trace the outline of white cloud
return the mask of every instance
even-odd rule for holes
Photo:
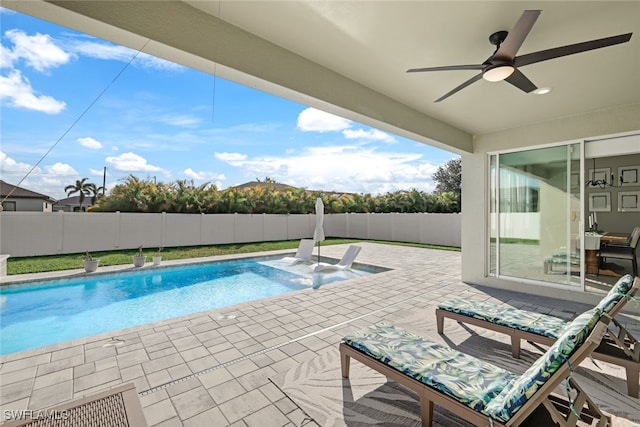
[[[0,68],[12,68],[13,66],[13,59],[11,50],[7,48],[3,45],[0,45]]]
[[[425,191],[433,191],[434,187],[432,176],[438,166],[422,160],[422,155],[418,153],[381,152],[356,146],[329,146],[327,147],[307,147],[298,154],[283,157],[267,156],[260,156],[252,158],[242,155],[226,161],[233,166],[239,167],[247,178],[258,176],[268,176],[281,182],[314,190],[357,192],[378,194],[390,191],[403,190],[414,188]]]
[[[13,48],[5,49],[4,53],[8,53],[9,57],[12,62],[23,59],[27,65],[42,73],[48,71],[48,69],[57,67],[66,63],[71,59],[71,55],[58,46],[54,40],[49,35],[38,33],[34,35],[28,35],[24,31],[16,29],[12,29],[5,32],[4,36],[14,44]]]
[[[347,139],[355,139],[369,141],[376,141],[388,143],[395,143],[397,142],[393,136],[386,133],[377,129],[365,130],[361,128],[359,129],[346,129],[342,131],[343,136]]]
[[[201,172],[194,171],[190,168],[188,168],[183,171],[183,174],[192,179],[196,181],[217,181],[217,182],[225,180],[226,178],[224,174],[217,174],[213,172],[205,171],[199,171]]]
[[[239,153],[235,153],[225,152],[220,153],[216,152],[215,154],[214,152],[215,157],[219,160],[227,162],[232,164],[235,163],[244,161],[247,157],[247,155]]]
[[[122,62],[129,62],[136,54],[136,50],[102,41],[92,38],[88,39],[84,38],[74,38],[60,42],[65,46],[68,51],[84,56],[104,60],[116,60]],[[143,68],[162,70],[181,70],[185,68],[181,65],[141,52],[140,52],[131,64]]]
[[[314,108],[307,108],[300,113],[297,120],[297,128],[303,131],[327,132],[336,131],[341,131],[351,127],[351,121],[326,112],[321,111]]]
[[[103,146],[99,141],[98,141],[91,137],[83,137],[77,139],[78,143],[82,146],[89,149],[98,150],[104,147]]]
[[[21,74],[19,70],[12,70],[8,76],[0,76],[0,100],[7,102],[9,106],[44,112],[48,114],[58,114],[66,108],[66,103],[57,100],[49,96],[36,94],[28,79]]]
[[[149,164],[146,159],[132,152],[127,152],[115,157],[111,156],[106,158],[106,162],[117,171],[128,172],[164,172],[163,168]]]
[[[9,174],[18,173],[24,174],[28,172],[33,166],[28,164],[19,162],[7,156],[4,152],[0,151],[0,172]],[[39,168],[35,168],[34,172],[39,172]]]
[[[49,175],[65,177],[75,177],[80,175],[71,165],[64,163],[58,162],[52,165],[44,167],[47,174]]]
[[[94,39],[91,40],[79,39],[74,38],[66,41],[65,45],[67,49],[82,56],[105,60],[115,60],[123,62],[129,62],[136,52],[131,49],[126,47],[98,41]]]
[[[37,167],[20,183],[20,187],[24,188],[56,198],[62,198],[66,197],[63,188],[81,177],[73,167],[68,164],[59,162],[52,165],[45,165],[43,168]],[[7,177],[2,178],[12,184],[18,184],[32,168],[32,165],[18,162],[8,156],[4,153],[0,151],[0,172]]]
[[[168,115],[160,118],[160,121],[170,125],[177,126],[183,126],[188,127],[198,125],[201,121],[198,117],[186,115]]]
[[[372,129],[366,130],[362,128],[356,129],[352,128],[354,122],[344,118],[312,108],[307,108],[299,114],[297,122],[297,129],[307,132],[336,132],[340,131],[346,139],[353,140],[358,140],[366,142],[376,142],[395,143],[396,141],[393,136],[377,129]]]

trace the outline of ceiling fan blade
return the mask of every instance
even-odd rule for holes
[[[535,52],[519,56],[515,58],[515,66],[519,67],[556,58],[575,54],[587,51],[606,47],[627,42],[631,39],[632,33],[628,33],[615,36],[589,41]]]
[[[439,102],[447,98],[468,86],[482,78],[482,73],[479,74],[466,81],[455,88],[433,102]]]
[[[494,56],[494,59],[511,62],[515,57],[517,52],[523,43],[539,16],[541,11],[539,10],[525,10],[510,32],[508,34],[505,40],[501,43]]]
[[[420,68],[416,68],[407,70],[407,73],[415,72],[438,71],[462,70],[483,70],[483,64],[478,64],[476,65],[468,65],[446,66],[434,67]]]
[[[505,80],[513,85],[518,88],[527,93],[531,92],[537,88],[535,84],[530,81],[523,73],[517,69],[509,76]]]

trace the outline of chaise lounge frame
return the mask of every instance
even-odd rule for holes
[[[61,404],[45,410],[25,411],[26,418],[7,421],[1,427],[75,427],[79,426],[130,427],[147,427],[141,404],[134,383],[128,383],[95,394]]]
[[[548,425],[550,420],[562,427],[572,427],[577,425],[578,418],[575,414],[579,412],[581,419],[596,427],[611,427],[611,418],[602,412],[571,377],[570,366],[577,366],[597,348],[606,331],[610,318],[604,314],[587,339],[570,357],[540,388],[505,424],[492,418],[492,425],[506,427],[532,425]],[[487,426],[490,422],[488,417],[451,397],[415,379],[408,376],[367,354],[344,343],[339,344],[342,378],[349,378],[350,359],[352,358],[406,387],[418,394],[420,401],[420,413],[423,427],[432,427],[434,404],[442,407],[477,426]],[[574,412],[564,399],[551,395],[554,389],[566,379],[572,391],[576,393],[573,402]]]
[[[608,314],[611,319],[611,323],[619,329],[617,335],[609,330],[600,344],[594,351],[592,355],[593,358],[625,368],[628,395],[639,398],[640,360],[640,342],[613,317],[619,313],[628,300],[623,298]],[[512,328],[462,314],[436,308],[436,316],[437,330],[438,334],[444,334],[444,319],[449,318],[458,322],[469,324],[505,334],[511,337],[512,357],[520,358],[521,340],[547,345],[553,344],[555,339],[534,333]],[[632,288],[627,295],[634,296],[640,289],[640,277],[635,277]]]

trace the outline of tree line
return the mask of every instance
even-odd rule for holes
[[[219,190],[214,184],[208,183],[196,186],[193,181],[183,180],[165,183],[149,179],[141,179],[133,175],[129,176],[113,188],[107,196],[98,196],[90,210],[94,212],[121,212],[215,214],[220,213],[260,214],[314,214],[316,198],[321,197],[325,206],[325,213],[419,213],[423,212],[442,213],[451,213],[460,212],[460,159],[454,159],[438,169],[434,176],[437,191],[433,194],[415,189],[397,191],[375,196],[370,194],[348,193],[333,193],[290,187],[285,189],[279,188],[273,180],[266,178],[262,185],[243,188],[235,187]]]

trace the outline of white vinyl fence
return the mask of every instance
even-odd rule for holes
[[[224,214],[201,215],[160,213],[156,214],[133,213],[31,212],[1,212],[0,217],[0,253],[14,257],[74,253],[143,247],[152,250],[162,246],[167,247],[288,240],[312,237],[315,224],[315,215],[258,215]],[[421,214],[339,214],[325,215],[324,224],[326,237],[372,239],[460,246],[461,236],[461,214]]]

